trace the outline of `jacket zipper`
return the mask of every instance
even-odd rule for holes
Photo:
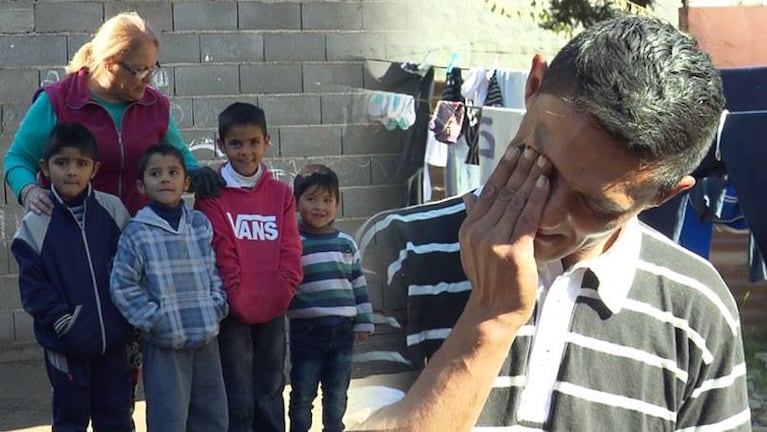
[[[81,226],[70,209],[68,209],[77,223],[78,223],[85,248],[86,254],[88,261],[92,284],[94,292],[101,331],[102,346],[101,355],[105,354],[106,350],[106,333],[99,293],[91,256],[85,231],[87,212],[87,202],[84,202],[83,217],[83,222]]]

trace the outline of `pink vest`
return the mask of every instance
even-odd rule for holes
[[[35,94],[35,99],[40,91],[45,91],[58,118],[58,123],[77,122],[86,126],[96,137],[101,165],[100,171],[92,182],[95,190],[118,195],[132,216],[147,203],[146,197],[138,192],[136,187],[138,160],[148,147],[161,142],[168,128],[170,112],[168,98],[155,89],[147,88],[141,100],[130,103],[124,112],[120,132],[107,110],[92,99],[88,90],[88,69],[82,69],[76,73],[70,74],[63,80],[41,89]]]

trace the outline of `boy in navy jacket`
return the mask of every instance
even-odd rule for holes
[[[51,216],[29,212],[24,217],[12,241],[11,250],[19,265],[19,286],[23,308],[34,318],[34,329],[37,340],[44,347],[46,367],[53,391],[53,429],[57,431],[84,431],[91,420],[94,430],[133,431],[130,409],[131,384],[126,349],[130,326],[111,301],[109,289],[109,271],[121,231],[129,219],[128,211],[117,197],[92,190],[90,182],[99,169],[97,147],[93,135],[79,123],[63,123],[54,129],[48,139],[40,165],[42,173],[52,182],[51,196],[54,206]]]

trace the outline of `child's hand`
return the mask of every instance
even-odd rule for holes
[[[365,332],[355,332],[354,335],[354,342],[357,343],[361,343],[365,342],[368,338],[370,334],[371,333]]]

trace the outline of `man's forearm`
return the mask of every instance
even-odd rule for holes
[[[434,431],[438,432],[470,430],[475,424],[490,392],[494,381],[508,353],[517,331],[524,323],[525,319],[501,321],[495,317],[487,319],[480,313],[472,313],[468,306],[444,343],[427,365],[402,401],[379,412],[365,424],[364,430]]]

